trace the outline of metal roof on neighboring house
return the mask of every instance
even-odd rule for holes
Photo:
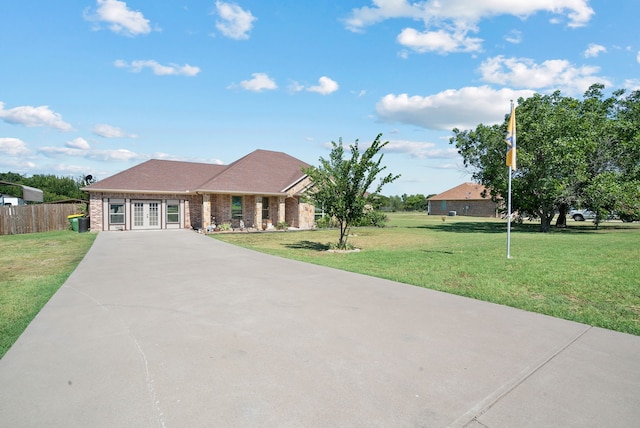
[[[16,183],[7,182],[3,181],[0,181],[0,184],[15,186],[21,187],[23,191],[23,195],[22,199],[25,201],[39,202],[43,202],[43,191],[40,189]]]
[[[432,200],[490,200],[491,198],[488,190],[485,186],[475,183],[467,182],[434,196],[429,199]],[[486,190],[486,197],[482,197],[482,193]]]
[[[285,193],[287,189],[305,177],[301,169],[310,165],[284,153],[264,150],[257,150],[228,165],[222,165],[153,159],[82,188],[87,191],[111,191],[135,193],[184,193],[195,192],[277,194]]]

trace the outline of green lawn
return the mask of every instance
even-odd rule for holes
[[[569,222],[569,227],[544,234],[538,232],[539,224],[533,223],[512,226],[511,259],[506,259],[506,221],[462,217],[430,217],[423,214],[401,214],[393,213],[386,228],[353,228],[350,241],[363,251],[344,254],[327,252],[330,243],[337,241],[337,230],[244,234],[213,234],[215,238],[271,254],[384,278],[493,302],[628,333],[640,336],[640,225],[606,221],[597,231],[591,222]]]
[[[538,224],[514,225],[512,231],[511,259],[506,260],[506,222],[460,217],[442,219],[421,214],[392,214],[388,228],[354,228],[351,241],[363,251],[344,254],[327,252],[328,244],[337,240],[337,230],[324,230],[293,232],[214,234],[216,238],[268,253],[495,302],[640,336],[640,225],[606,222],[596,231],[591,223],[569,222],[569,228],[545,234],[537,233]],[[0,358],[4,355],[42,307],[65,281],[92,245],[97,234],[63,232],[0,236]]]
[[[44,305],[64,282],[82,259],[92,244],[97,235],[90,233],[76,233],[69,231],[0,236],[0,358],[5,354]]]

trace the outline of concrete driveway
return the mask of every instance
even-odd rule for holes
[[[638,426],[640,419],[640,338],[571,322],[411,286],[278,258],[231,246],[188,230],[153,232],[100,233],[88,255],[0,362],[0,426],[17,427],[444,427]]]

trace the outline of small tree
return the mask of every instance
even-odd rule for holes
[[[370,204],[373,195],[378,194],[384,185],[392,182],[400,176],[390,174],[380,179],[379,183],[373,191],[369,190],[376,178],[387,166],[381,166],[382,153],[377,160],[373,160],[389,141],[380,142],[381,133],[376,138],[364,152],[360,153],[357,139],[355,144],[349,146],[351,153],[351,159],[344,159],[344,149],[341,138],[338,143],[332,142],[333,147],[328,159],[320,158],[320,166],[303,168],[303,172],[312,180],[313,186],[306,196],[307,201],[323,209],[325,213],[337,221],[340,231],[338,246],[339,249],[346,249],[350,227],[365,215],[365,205]]]

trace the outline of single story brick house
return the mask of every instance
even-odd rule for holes
[[[310,179],[300,170],[309,164],[281,152],[257,150],[230,164],[224,165],[152,159],[83,188],[89,195],[90,229],[94,231],[189,228],[206,230],[215,225],[230,223],[235,229],[242,226],[260,228],[286,222],[291,228],[310,229],[314,224],[314,206],[302,201],[301,196],[310,184]]]
[[[486,196],[482,196],[486,189],[483,185],[469,182],[467,182],[432,197],[428,201],[428,215],[459,215],[481,217],[498,217],[500,204],[492,201],[487,189]]]

